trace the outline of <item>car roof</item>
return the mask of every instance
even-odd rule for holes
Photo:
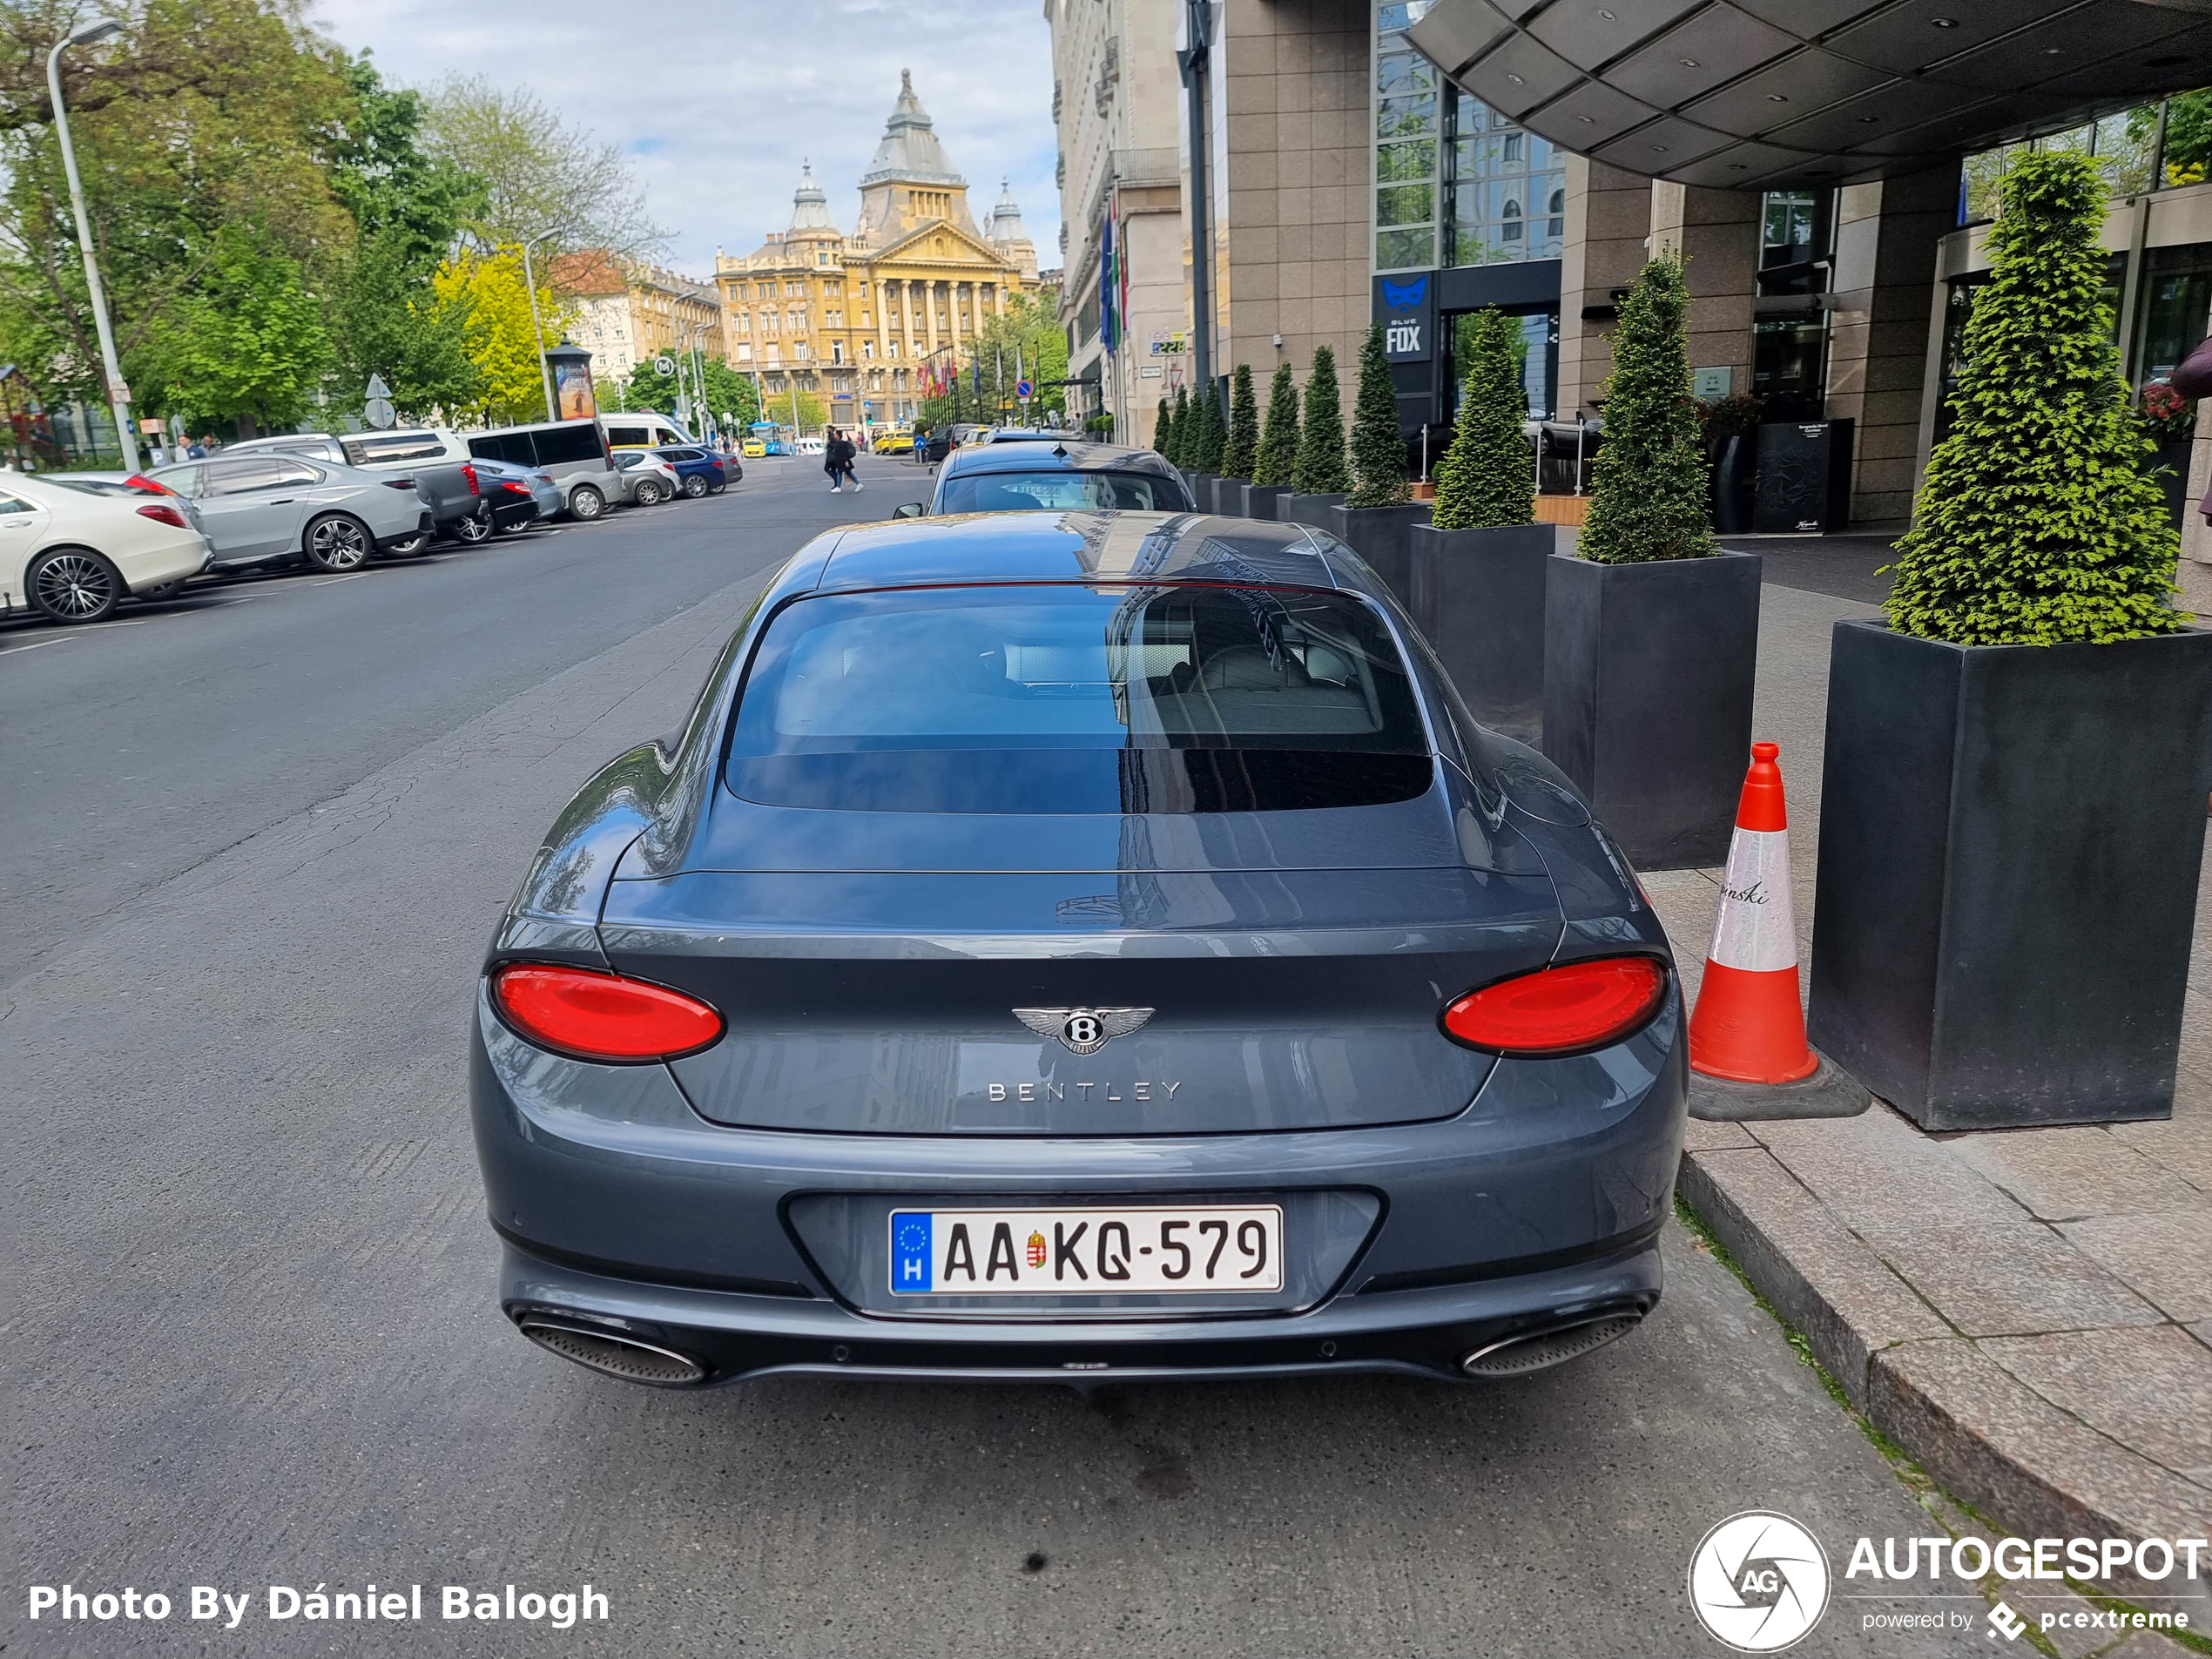
[[[1332,568],[1342,545],[1302,525],[1182,513],[1066,511],[954,515],[888,521],[842,532],[815,583],[816,590],[1001,582],[1130,580],[1197,580],[1369,590],[1363,567]]]
[[[1033,442],[981,445],[960,448],[947,458],[942,475],[995,472],[1032,473],[1045,469],[1080,472],[1111,470],[1144,472],[1163,476],[1174,475],[1172,468],[1154,450],[1123,446],[1064,442],[1052,447]]]

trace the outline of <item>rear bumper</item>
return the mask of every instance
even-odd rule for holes
[[[1661,1292],[1656,1235],[1669,1211],[1687,1106],[1679,993],[1644,1032],[1599,1055],[1552,1062],[1501,1062],[1466,1112],[1448,1119],[1379,1128],[1145,1138],[934,1137],[744,1130],[711,1125],[696,1115],[664,1066],[589,1066],[529,1047],[499,1023],[479,991],[471,1058],[471,1107],[489,1216],[506,1244],[500,1300],[511,1318],[536,1312],[603,1323],[698,1358],[719,1382],[772,1372],[1090,1382],[1148,1376],[1251,1376],[1360,1369],[1453,1378],[1471,1349],[1598,1313],[1649,1312]],[[1079,1202],[1138,1193],[1150,1199],[1321,1188],[1374,1194],[1379,1219],[1301,1306],[1202,1314],[864,1309],[846,1267],[811,1253],[792,1218],[800,1195],[927,1196],[954,1203],[986,1195],[1049,1195]]]
[[[430,536],[434,534],[433,514],[426,509],[419,514],[416,523],[413,526],[377,538],[375,545],[380,550],[391,548],[401,543]]]
[[[1067,1323],[871,1319],[827,1298],[759,1295],[637,1282],[548,1261],[509,1238],[504,1242],[500,1302],[510,1319],[550,1315],[674,1350],[702,1363],[711,1386],[783,1373],[894,1380],[1051,1383],[1082,1387],[1150,1379],[1240,1379],[1350,1372],[1387,1372],[1464,1382],[1461,1358],[1485,1346],[1573,1320],[1619,1313],[1641,1318],[1658,1303],[1662,1281],[1656,1229],[1585,1264],[1474,1284],[1336,1298],[1306,1312],[1280,1318]]]

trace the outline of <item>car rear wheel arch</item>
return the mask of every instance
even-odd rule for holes
[[[368,561],[374,544],[373,535],[363,522],[349,514],[335,512],[320,515],[308,523],[303,534],[302,550],[308,563],[321,570],[337,575],[358,570]]]
[[[105,556],[88,547],[67,545],[46,549],[33,557],[24,571],[24,591],[36,609],[51,620],[66,624],[96,623],[110,616],[128,590],[118,570]]]

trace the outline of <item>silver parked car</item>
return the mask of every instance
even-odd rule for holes
[[[432,535],[431,515],[417,494],[414,479],[266,451],[215,457],[156,469],[147,475],[192,502],[200,527],[213,548],[212,570],[237,570],[300,560],[328,572],[356,570],[375,552],[406,557],[424,550]]]
[[[649,452],[631,450],[615,453],[614,461],[619,474],[619,487],[626,492],[625,499],[632,505],[649,506],[670,500],[681,490],[681,482],[672,465]]]

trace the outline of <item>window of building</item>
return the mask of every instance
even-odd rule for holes
[[[826,326],[833,328],[842,327],[843,324],[843,314],[841,308],[831,308],[826,313]]]
[[[1374,263],[1378,271],[1426,269],[1436,266],[1439,230],[1438,134],[1441,119],[1435,69],[1412,47],[1404,32],[1410,21],[1408,4],[1398,3],[1378,5],[1373,100],[1376,177]]]
[[[807,344],[804,341],[795,343],[794,349],[794,356],[797,361],[806,361],[809,355]]]
[[[1827,288],[1833,244],[1836,193],[1831,189],[1768,192],[1763,198],[1751,390],[1762,399],[1764,419],[1783,421],[1818,420],[1824,415],[1831,313],[1819,303]]]
[[[863,360],[873,360],[874,341],[868,340],[863,340],[860,343],[860,351]]]
[[[2147,249],[2139,293],[2134,376],[2139,383],[2167,377],[2204,336],[2208,315],[2212,315],[2212,243]]]
[[[752,360],[752,349],[751,343],[740,342],[736,348],[737,360],[742,361],[748,361]]]
[[[833,363],[841,365],[845,362],[844,342],[840,340],[834,340],[831,342],[832,360]]]

